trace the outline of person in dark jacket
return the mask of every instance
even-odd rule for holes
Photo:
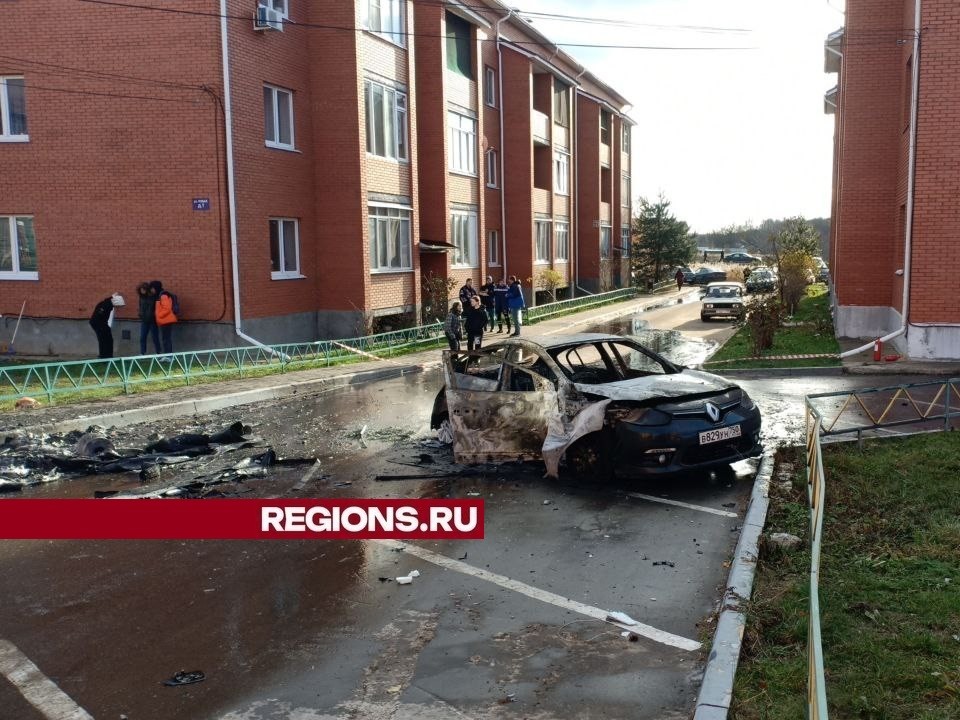
[[[488,327],[489,331],[493,331],[495,316],[495,290],[496,286],[491,275],[486,277],[487,282],[480,287],[480,296],[483,307],[488,317]]]
[[[481,348],[483,335],[487,322],[487,314],[483,307],[479,296],[473,296],[470,301],[472,303],[465,313],[465,324],[467,336],[467,350],[477,350]]]
[[[510,282],[507,293],[507,303],[513,322],[514,327],[513,336],[519,336],[522,322],[522,311],[525,305],[522,288],[519,279],[515,276],[510,276]]]
[[[502,276],[496,284],[494,291],[494,297],[495,311],[498,327],[497,332],[501,333],[503,329],[503,322],[506,321],[507,328],[507,332],[510,333],[511,327],[511,321],[507,301],[507,297],[508,287],[504,278]]]
[[[111,329],[115,308],[125,306],[124,298],[117,292],[96,304],[89,322],[95,333],[98,341],[98,357],[102,359],[112,358],[114,349],[113,338]]]
[[[142,282],[138,287],[139,311],[139,318],[141,323],[140,336],[140,355],[146,355],[147,337],[151,334],[156,354],[161,354],[161,347],[159,329],[155,319],[156,294],[148,282]]]
[[[460,345],[463,335],[461,318],[462,312],[462,307],[460,302],[454,302],[444,324],[444,334],[448,341],[450,350],[455,351],[459,351]]]
[[[459,289],[459,299],[465,312],[469,307],[471,298],[478,295],[477,290],[473,287],[472,280],[468,278],[463,286]]]

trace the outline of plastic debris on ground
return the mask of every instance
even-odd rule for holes
[[[608,612],[606,619],[607,621],[619,623],[625,625],[635,625],[639,623],[635,620],[625,613],[618,611]]]
[[[166,686],[177,686],[193,684],[205,680],[205,674],[201,671],[180,671],[168,679],[161,683]]]

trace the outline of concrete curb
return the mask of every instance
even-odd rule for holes
[[[845,374],[842,366],[819,366],[815,367],[771,368],[727,368],[703,367],[703,371],[719,374],[723,376],[740,375],[759,375],[764,377],[775,376],[782,376],[789,377],[801,375],[806,376],[840,376]]]
[[[698,697],[694,720],[719,720],[727,718],[746,620],[744,604],[750,598],[759,550],[759,539],[765,523],[769,502],[769,485],[774,466],[774,454],[769,450],[764,453],[757,471],[749,507],[744,521],[727,582],[712,646]]]
[[[20,428],[17,431],[39,434],[65,433],[77,430],[84,430],[91,425],[123,427],[152,421],[170,419],[191,415],[210,412],[226,408],[301,395],[307,395],[352,385],[367,383],[422,372],[433,364],[431,362],[412,365],[378,369],[291,382],[237,392],[151,405],[95,415],[78,416],[69,420]]]

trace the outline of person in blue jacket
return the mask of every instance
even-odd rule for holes
[[[511,336],[519,336],[522,322],[522,311],[525,306],[522,288],[520,282],[516,276],[511,275],[509,279],[509,286],[507,292],[507,303],[514,326],[514,330]]]
[[[505,277],[501,277],[496,284],[494,290],[494,294],[495,312],[498,326],[497,333],[503,332],[503,323],[505,320],[507,327],[507,333],[511,333],[511,323],[507,299],[508,288]]]

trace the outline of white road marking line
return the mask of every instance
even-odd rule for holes
[[[20,692],[27,701],[49,720],[93,720],[93,717],[78,705],[53,682],[41,673],[38,667],[32,662],[11,642],[0,639],[0,673],[8,679]]]
[[[627,492],[626,496],[664,504],[672,505],[702,512],[713,514],[724,517],[737,518],[738,514],[733,512],[722,510],[712,508],[654,496],[638,493]]]
[[[484,580],[534,599],[560,607],[595,619],[607,622],[608,611],[557,595],[495,573],[475,567],[412,544],[401,545],[405,552],[442,567]],[[691,652],[699,650],[701,646],[700,642],[667,632],[642,623],[632,625],[610,622],[610,624],[657,642]],[[397,541],[379,541],[395,546]]]

